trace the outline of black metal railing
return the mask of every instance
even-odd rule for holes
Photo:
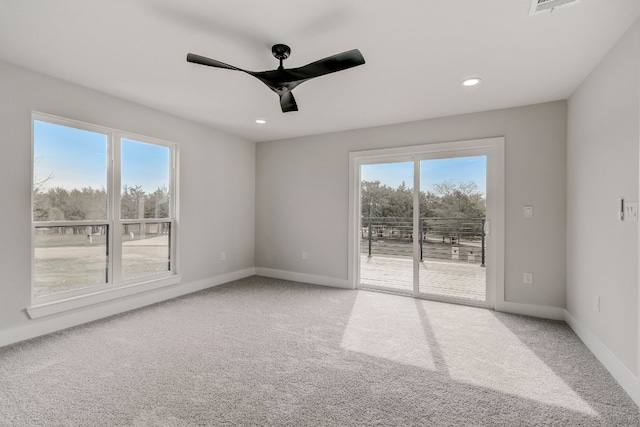
[[[418,234],[420,249],[420,260],[429,259],[443,259],[473,263],[478,263],[484,268],[486,260],[485,223],[485,218],[420,218]],[[371,257],[375,254],[398,256],[413,256],[413,219],[396,217],[361,217],[362,228],[361,232],[362,252]]]

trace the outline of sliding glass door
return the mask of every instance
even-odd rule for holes
[[[486,220],[486,155],[476,156],[452,157],[420,160],[420,183],[419,247],[419,293],[482,302],[486,302],[486,265],[487,261],[485,228]]]
[[[361,236],[360,240],[361,256],[361,284],[365,286],[413,294],[414,287],[413,248],[413,198],[414,162],[391,162],[366,165],[362,165],[360,186],[361,190]]]
[[[354,224],[357,228],[354,263],[356,287],[406,294],[419,297],[486,306],[493,306],[498,278],[497,255],[503,250],[491,233],[491,225],[496,213],[502,209],[503,197],[496,184],[501,164],[496,158],[496,147],[485,140],[477,140],[407,148],[352,153],[352,165],[354,180]]]

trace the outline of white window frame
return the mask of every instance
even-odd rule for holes
[[[26,311],[32,319],[83,307],[155,289],[180,283],[178,264],[178,214],[179,210],[178,177],[178,145],[155,138],[135,134],[101,126],[38,112],[32,112],[31,123],[32,128],[31,155],[31,263],[31,302]],[[107,135],[107,151],[108,159],[107,176],[107,218],[103,220],[61,221],[35,221],[33,215],[34,199],[33,195],[35,156],[33,128],[35,120],[103,134]],[[35,231],[37,227],[56,226],[75,226],[78,225],[108,225],[107,243],[109,248],[108,261],[107,283],[44,296],[36,297],[34,291],[35,267]],[[167,147],[170,151],[169,202],[169,218],[120,219],[121,186],[121,139],[125,139]],[[122,233],[118,232],[126,224],[170,223],[170,271],[128,280],[121,280],[122,242]]]

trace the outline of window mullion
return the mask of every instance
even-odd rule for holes
[[[109,210],[111,217],[111,234],[110,258],[110,282],[118,284],[121,280],[122,250],[122,223],[120,219],[121,203],[121,191],[122,187],[121,180],[121,136],[114,132],[111,139],[112,147],[112,159],[110,167],[111,177],[110,181],[112,184],[109,201],[111,209]]]
[[[421,237],[420,216],[420,187],[421,165],[420,159],[417,155],[414,159],[413,170],[414,174],[413,191],[413,215],[412,219],[413,265],[413,295],[418,297],[420,290],[420,273],[419,268],[421,259],[420,254],[420,241]]]
[[[170,197],[169,213],[170,221],[170,259],[171,271],[178,274],[178,266],[177,262],[178,258],[176,241],[177,231],[177,219],[179,215],[178,208],[178,191],[179,185],[178,181],[179,171],[179,162],[177,146],[173,145],[170,152],[171,160],[170,190],[172,193]]]

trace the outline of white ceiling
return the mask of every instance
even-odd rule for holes
[[[324,0],[315,2],[295,0],[246,0],[224,1],[198,0],[0,0],[0,59],[180,116],[256,141],[263,141],[389,124],[566,99],[640,15],[640,0],[588,0],[544,14],[528,16],[532,0]],[[306,82],[293,91],[300,111],[282,114],[277,96],[262,83],[247,74],[186,63],[187,51],[258,72],[278,67],[269,48],[276,43],[288,44],[293,51],[284,68],[296,67],[354,48],[360,49],[367,64]],[[477,75],[483,78],[481,85],[464,89],[460,83],[463,78]],[[255,124],[256,117],[268,120],[266,125]]]

